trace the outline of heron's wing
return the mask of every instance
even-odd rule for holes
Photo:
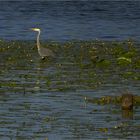
[[[53,54],[52,50],[49,50],[51,49],[41,47],[39,51],[39,53],[42,57],[49,56],[54,57],[54,52]]]

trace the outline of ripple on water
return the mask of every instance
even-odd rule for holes
[[[28,45],[28,42],[24,43],[20,42],[11,43],[3,42],[4,48],[1,49],[1,69],[0,78],[1,82],[0,86],[1,90],[0,97],[0,139],[48,139],[93,139],[116,139],[137,139],[139,136],[138,127],[139,129],[139,115],[140,113],[138,105],[134,107],[131,118],[123,118],[122,111],[119,104],[103,104],[102,102],[98,103],[102,98],[104,96],[120,96],[123,90],[126,89],[137,95],[138,95],[140,89],[139,84],[139,74],[138,76],[139,68],[139,50],[133,46],[126,48],[120,42],[116,42],[115,46],[110,42],[105,42],[104,45],[100,42],[84,42],[73,44],[75,43],[66,43],[65,46],[59,44],[51,47],[60,53],[55,60],[42,61],[40,60],[36,49],[32,49],[33,44],[30,41],[31,49]],[[129,63],[124,62],[118,63],[118,58],[125,54],[126,51],[136,51],[135,56],[130,56],[133,63]],[[87,102],[86,98],[93,99],[98,99],[96,102]],[[16,44],[20,45],[20,48],[16,49]],[[99,57],[97,58],[93,58],[94,55]],[[84,47],[85,44],[86,50]]]

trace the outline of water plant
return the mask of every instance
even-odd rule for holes
[[[43,41],[42,44],[43,47],[47,46],[52,49],[55,53],[57,59],[53,61],[52,60],[42,61],[38,60],[36,49],[34,46],[34,42],[30,41],[6,41],[2,40],[4,41],[0,41],[0,46],[1,44],[0,50],[2,58],[1,61],[2,66],[1,71],[5,76],[8,71],[13,69],[18,70],[22,70],[26,73],[19,74],[19,80],[24,78],[27,82],[30,79],[37,79],[38,76],[34,76],[29,72],[28,74],[27,71],[34,71],[35,68],[38,71],[36,67],[39,67],[40,70],[49,67],[47,68],[51,67],[55,70],[50,73],[48,72],[50,78],[46,79],[42,76],[42,80],[41,84],[46,83],[42,86],[46,86],[50,90],[54,90],[54,88],[62,90],[70,90],[71,84],[76,85],[74,89],[78,89],[82,87],[86,89],[90,89],[97,88],[110,81],[115,83],[119,81],[118,79],[125,79],[134,81],[139,81],[140,77],[139,78],[140,58],[139,56],[140,52],[139,48],[137,44],[131,41],[124,41],[120,42],[114,41],[111,42],[107,41],[94,40],[88,41],[70,41],[62,43],[54,42],[47,42]],[[67,84],[63,84],[64,74],[65,76],[65,80]],[[53,81],[58,81],[54,87],[52,80]],[[73,76],[73,80],[69,80],[72,78]],[[4,83],[0,84],[4,86]]]

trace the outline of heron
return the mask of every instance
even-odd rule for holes
[[[41,30],[38,28],[31,28],[32,31],[38,32],[37,37],[37,46],[38,52],[42,59],[43,60],[47,57],[54,57],[54,55],[53,51],[47,48],[41,47],[39,39],[40,37]]]

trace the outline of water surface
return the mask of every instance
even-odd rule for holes
[[[88,42],[69,42],[62,44],[54,42],[42,42],[42,46],[51,48],[55,52],[56,56],[55,58],[42,61],[39,56],[34,42],[30,41],[1,41],[1,61],[0,65],[1,69],[0,78],[0,138],[5,140],[14,139],[26,140],[30,139],[41,140],[47,139],[52,140],[75,140],[79,139],[83,140],[104,139],[139,139],[140,135],[139,132],[140,118],[139,120],[140,112],[139,103],[135,104],[133,112],[123,112],[121,109],[120,104],[116,103],[102,103],[102,97],[106,96],[115,97],[119,96],[127,91],[131,92],[136,96],[138,96],[140,91],[139,62],[139,50],[137,46],[135,48],[135,43],[103,42],[94,41]],[[91,102],[85,99],[95,100],[95,102]],[[101,100],[99,105],[96,101]]]
[[[139,48],[140,32],[140,1],[47,1],[0,1],[0,56],[0,118],[0,139],[5,140],[17,139],[22,140],[43,140],[47,139],[52,140],[87,140],[120,139],[124,140],[129,139],[140,139],[139,131],[140,121],[139,95],[140,89],[140,78],[139,74],[140,70],[140,52]],[[32,27],[38,27],[42,29],[41,40],[42,38],[41,46],[51,48],[56,55],[54,59],[50,58],[44,61],[40,60],[34,40],[37,35],[28,29]],[[108,102],[104,103],[106,97],[119,97],[128,91],[135,95],[136,101],[134,105],[134,110],[129,112],[125,112],[121,110],[120,102]],[[109,40],[109,42],[96,40],[97,38],[101,40]]]
[[[97,1],[92,1],[24,1],[0,1],[0,27],[1,31],[0,34],[0,38],[11,40],[29,40],[34,39],[34,36],[28,29],[32,27],[38,27],[42,29],[42,40],[48,40],[46,39],[52,40],[63,41],[75,39],[85,40],[96,39],[96,38],[106,40],[122,40],[130,38],[136,40],[140,40],[140,25],[139,27],[140,19],[140,1]]]

